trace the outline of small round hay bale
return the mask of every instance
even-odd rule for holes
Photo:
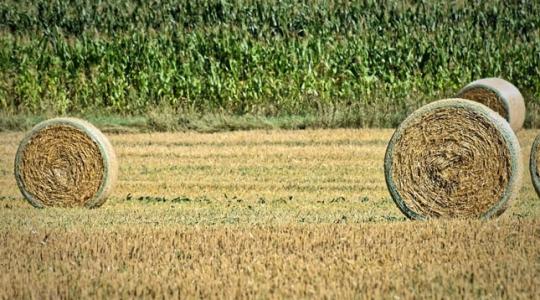
[[[520,157],[520,148],[517,138],[507,122],[491,109],[479,103],[463,99],[448,99],[434,102],[419,109],[412,114],[397,128],[388,145],[385,157],[385,174],[387,186],[394,201],[402,212],[411,219],[446,218],[487,218],[500,215],[517,195],[521,182],[522,163]]]
[[[47,206],[66,207],[78,207],[82,206],[90,208],[102,206],[116,181],[118,166],[115,153],[108,139],[93,125],[83,120],[72,118],[55,118],[40,123],[33,128],[22,140],[17,151],[15,161],[15,175],[18,186],[22,194],[33,206],[42,208]]]
[[[539,196],[540,196],[540,133],[536,138],[532,146],[530,157],[530,171],[533,184],[536,191]]]
[[[484,104],[496,112],[509,122],[512,129],[516,132],[522,128],[525,120],[526,109],[523,97],[518,89],[511,83],[505,80],[498,78],[484,78],[470,83],[461,90],[458,93],[456,97],[475,101]]]

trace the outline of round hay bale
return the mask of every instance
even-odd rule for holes
[[[82,206],[90,208],[98,207],[104,203],[116,180],[118,169],[118,165],[115,153],[108,139],[93,125],[83,120],[72,118],[56,118],[39,123],[23,138],[16,153],[14,173],[19,188],[23,195],[33,206],[42,208],[47,206],[66,207],[78,207]]]
[[[536,191],[539,196],[540,196],[540,133],[536,138],[532,146],[530,157],[530,171],[533,184]]]
[[[411,219],[446,218],[487,218],[500,215],[517,195],[521,182],[522,165],[518,140],[507,122],[491,109],[479,103],[463,99],[448,99],[434,102],[419,109],[409,116],[395,131],[387,147],[384,166],[387,186],[394,201],[402,212]]]
[[[484,78],[470,83],[461,90],[458,93],[456,97],[475,101],[484,104],[496,112],[509,122],[511,127],[515,131],[520,130],[523,126],[525,119],[526,110],[523,97],[518,89],[511,83],[505,80],[498,78]]]

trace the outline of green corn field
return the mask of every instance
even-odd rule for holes
[[[528,111],[526,127],[540,126],[540,1],[353,1],[326,0],[304,1],[257,1],[239,0],[175,1],[171,0],[149,1],[46,0],[28,1],[8,0],[0,2],[0,110],[10,114],[41,115],[86,114],[90,112],[108,115],[140,116],[158,108],[177,114],[256,116],[264,117],[305,116],[327,120],[334,126],[383,127],[396,126],[406,115],[427,102],[450,96],[470,81],[483,77],[502,77],[514,83],[525,95]]]

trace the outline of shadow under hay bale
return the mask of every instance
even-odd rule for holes
[[[536,138],[532,146],[530,157],[530,172],[533,184],[536,191],[539,196],[540,196],[540,133]]]
[[[393,199],[402,212],[411,219],[446,218],[487,218],[500,215],[517,195],[521,184],[522,165],[518,140],[508,123],[494,111],[479,103],[462,99],[448,99],[434,102],[419,109],[409,116],[397,129],[391,139],[387,148],[384,166],[387,185]]]
[[[17,151],[15,161],[15,178],[23,196],[35,207],[86,207],[91,208],[100,206],[105,202],[115,183],[118,170],[118,165],[115,153],[108,139],[93,125],[83,120],[72,118],[58,118],[45,121],[35,126],[22,140]]]
[[[511,83],[505,80],[498,78],[484,78],[470,83],[461,90],[458,93],[456,97],[475,101],[487,106],[496,112],[509,122],[511,127],[515,131],[520,130],[523,126],[525,119],[526,110],[523,97],[518,89]]]

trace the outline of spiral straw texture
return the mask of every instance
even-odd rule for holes
[[[28,133],[19,146],[15,160],[15,175],[17,183],[24,197],[33,205],[37,207],[53,206],[64,207],[72,207],[83,206],[91,208],[100,206],[104,203],[115,182],[118,167],[114,151],[108,140],[98,129],[88,122],[73,118],[58,118],[45,121],[37,125]]]
[[[533,184],[536,191],[539,196],[540,196],[540,133],[536,138],[534,142],[531,150],[530,159],[530,171]]]
[[[514,85],[507,81],[499,78],[484,78],[470,83],[457,93],[457,97],[460,98],[476,101],[487,106],[496,112],[509,122],[511,127],[515,131],[520,130],[523,126],[525,119],[526,110],[523,97],[518,89]]]
[[[390,140],[385,157],[385,173],[387,185],[394,201],[403,213],[412,219],[443,218],[491,217],[501,214],[506,208],[510,200],[516,197],[521,183],[521,164],[519,143],[508,123],[496,113],[487,107],[478,103],[462,99],[448,99],[434,102],[417,110],[400,125]]]

